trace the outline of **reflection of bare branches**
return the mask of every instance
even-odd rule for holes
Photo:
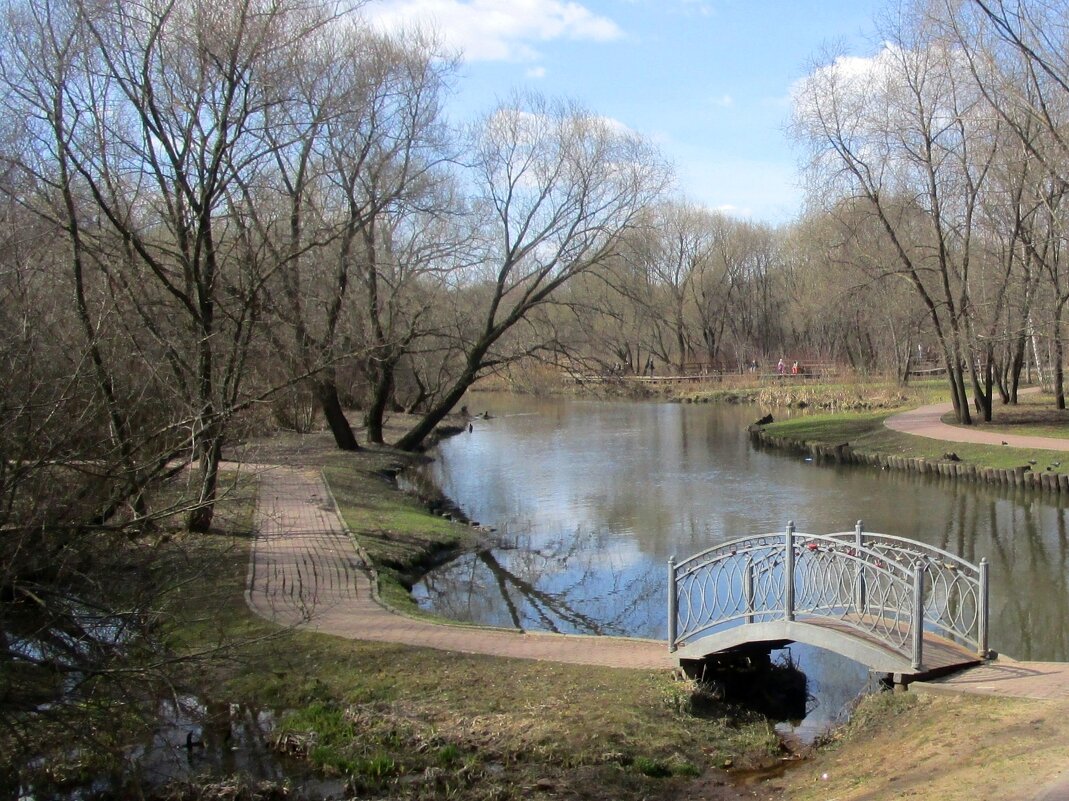
[[[652,609],[661,610],[664,604],[655,602],[665,593],[660,571],[643,559],[638,565],[620,569],[606,563],[606,554],[612,555],[620,546],[612,532],[585,533],[578,531],[565,533],[551,542],[540,541],[540,547],[532,547],[528,537],[516,537],[508,548],[493,548],[470,554],[426,576],[420,586],[430,608],[456,618],[564,633],[645,635],[660,632],[662,620]]]
[[[488,551],[478,551],[477,556],[480,561],[490,567],[498,586],[501,596],[504,601],[510,617],[515,627],[519,629],[523,629],[523,621],[519,612],[508,590],[508,583],[505,577],[506,572],[502,569],[495,571],[491,563],[492,557]],[[473,574],[475,565],[473,561]],[[495,564],[497,560],[492,560]],[[552,630],[556,631],[555,627]]]
[[[753,530],[759,521],[795,499],[809,507],[792,512],[805,518],[808,526],[841,526],[843,516],[865,518],[866,528],[916,538],[975,563],[986,556],[991,566],[991,645],[1018,658],[1069,659],[1069,518],[1052,497],[1018,487],[979,485],[927,475],[846,467],[800,475],[791,459],[761,457],[737,448],[738,418],[733,411],[676,408],[655,414],[558,404],[543,422],[510,429],[504,420],[494,426],[494,439],[474,448],[462,437],[442,446],[438,461],[424,470],[465,508],[502,529],[493,548],[494,569],[474,554],[425,578],[417,590],[436,611],[462,619],[565,630],[572,624],[528,592],[532,588],[597,624],[589,629],[661,637],[665,621],[663,561],[672,552],[685,555]],[[766,504],[759,487],[782,487],[791,491],[770,493]],[[711,482],[706,477],[716,474],[726,480]],[[826,491],[829,503],[817,502]]]
[[[605,633],[597,620],[575,609],[561,596],[542,591],[532,584],[509,571],[496,559],[491,551],[483,550],[478,552],[478,558],[488,568],[495,579],[518,627],[522,627],[510,596],[510,590],[517,592],[523,597],[546,629],[559,633],[559,628],[552,616],[554,616],[582,632],[597,634]]]

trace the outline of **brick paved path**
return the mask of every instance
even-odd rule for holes
[[[926,690],[1021,698],[1063,700],[1069,697],[1069,663],[1045,662],[1019,662],[1010,658],[1000,656],[998,660],[944,678],[921,683],[921,687]]]
[[[258,530],[250,558],[246,602],[256,614],[282,625],[302,626],[346,638],[420,646],[458,652],[636,669],[669,669],[677,666],[663,642],[622,638],[557,635],[439,624],[406,617],[383,608],[373,597],[371,575],[348,534],[319,470],[258,465],[260,487],[256,514]],[[914,685],[920,689],[1042,699],[1069,697],[1069,663],[1019,662],[1003,659],[946,678]],[[1069,771],[1035,795],[1034,801],[1063,801],[1069,798]]]
[[[373,595],[371,576],[345,528],[320,473],[314,469],[262,467],[257,508],[257,535],[251,553],[246,601],[254,612],[281,625],[298,625],[347,638],[412,645],[459,652],[625,668],[668,669],[676,666],[664,642],[614,637],[571,636],[441,624],[411,618],[389,611],[377,603]]]
[[[339,516],[321,475],[317,469],[258,466],[260,486],[257,513],[258,534],[252,549],[246,598],[253,612],[282,625],[298,625],[347,638],[436,648],[444,650],[571,663],[649,669],[667,669],[677,666],[664,642],[626,638],[560,635],[442,624],[411,618],[386,610],[373,597],[371,576]],[[1069,663],[1018,662],[1002,657],[996,662],[923,684],[936,690],[1042,699],[1069,697]]]
[[[1069,663],[1020,662],[1000,656],[997,661],[970,669],[943,679],[918,683],[913,687],[926,692],[945,692],[1035,699],[1040,700],[1063,700],[1069,697]],[[1039,788],[1031,801],[1069,801],[1069,770],[1065,770],[1046,786]]]

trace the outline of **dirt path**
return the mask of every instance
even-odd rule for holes
[[[256,536],[250,561],[246,599],[253,612],[281,625],[301,626],[350,639],[396,643],[452,651],[579,664],[642,669],[669,669],[676,666],[664,642],[626,638],[559,635],[433,623],[394,613],[381,606],[373,597],[371,573],[358,553],[318,469],[311,468],[260,467]]]
[[[1069,439],[1054,437],[1028,436],[979,430],[972,428],[948,425],[940,419],[953,409],[952,403],[947,402],[922,407],[890,416],[885,421],[885,426],[894,431],[943,441],[993,445],[1006,445],[1011,447],[1036,450],[1069,451]],[[1022,392],[1035,392],[1035,387]]]

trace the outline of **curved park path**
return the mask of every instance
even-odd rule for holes
[[[434,648],[449,651],[580,664],[639,669],[669,669],[677,666],[664,642],[632,638],[535,633],[483,627],[442,624],[398,614],[382,606],[374,596],[372,575],[340,516],[322,476],[318,469],[245,465],[259,472],[259,492],[256,516],[257,530],[249,565],[246,599],[253,612],[280,625],[299,626],[346,638]],[[1069,663],[1018,662],[1003,657],[996,661],[926,685],[941,690],[1042,699],[1069,697]]]
[[[256,518],[257,532],[251,555],[246,594],[247,603],[254,612],[281,625],[300,626],[346,638],[411,645],[458,652],[623,668],[668,669],[676,666],[664,642],[639,639],[535,633],[483,627],[441,624],[405,616],[386,609],[374,597],[371,572],[355,546],[319,470],[260,465]]]
[[[890,416],[885,421],[885,427],[895,431],[944,441],[991,445],[1004,445],[1023,449],[1069,451],[1069,439],[1055,437],[1029,436],[979,430],[943,423],[941,418],[954,409],[951,401],[922,407]],[[1037,388],[1022,390],[1022,393],[1035,392]]]
[[[1064,698],[1069,696],[1069,663],[1018,662],[1001,656],[997,661],[959,673],[946,679],[925,683],[931,689],[945,688],[960,692],[1044,699],[1049,698]],[[944,441],[1008,446],[1036,450],[1069,451],[1069,440],[1055,437],[1028,436],[978,430],[949,425],[940,419],[954,408],[950,402],[921,407],[888,417],[884,423],[890,430]],[[1069,786],[1064,797],[1069,798]]]
[[[626,638],[562,635],[440,624],[396,614],[383,607],[374,597],[372,575],[342,519],[318,469],[245,464],[243,468],[259,473],[259,491],[256,515],[257,532],[250,559],[246,595],[248,606],[257,614],[280,625],[305,627],[321,632],[352,639],[426,647],[457,652],[634,669],[668,669],[677,667],[664,642]],[[1069,695],[1069,664],[1022,662],[1003,659],[922,685],[928,690],[1041,699],[1063,699]],[[1037,794],[1032,801],[1054,801],[1069,798],[1069,770]]]

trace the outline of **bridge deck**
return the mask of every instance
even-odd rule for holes
[[[698,660],[714,654],[743,649],[748,646],[781,642],[802,642],[839,653],[863,664],[877,672],[893,674],[899,679],[916,680],[944,675],[963,668],[979,664],[983,661],[977,654],[966,647],[932,632],[925,632],[922,664],[919,669],[912,666],[910,658],[895,651],[877,638],[850,625],[847,621],[829,618],[800,616],[796,621],[776,621],[740,625],[699,638],[676,651],[674,655],[681,660]]]

